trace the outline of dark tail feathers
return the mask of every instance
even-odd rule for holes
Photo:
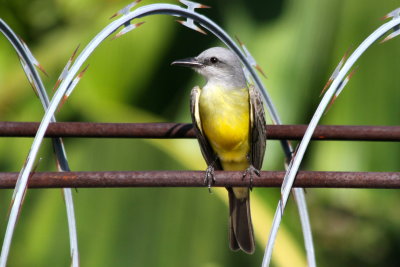
[[[255,250],[255,246],[253,229],[252,224],[250,210],[250,201],[249,197],[244,199],[240,199],[236,198],[231,188],[228,188],[229,195],[230,217],[230,230],[229,228],[230,248],[235,251],[240,249],[249,254],[253,254]]]

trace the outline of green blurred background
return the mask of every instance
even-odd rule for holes
[[[264,247],[279,194],[277,189],[253,189],[252,210],[257,236],[257,250],[253,256],[231,252],[228,247],[227,222],[228,214],[225,191],[216,189],[212,195],[204,188],[119,188],[113,189],[80,189],[74,192],[81,262],[82,266],[255,266],[261,265]],[[343,54],[350,47],[354,48],[383,22],[379,18],[397,7],[398,1],[320,1],[316,0],[256,1],[202,1],[213,8],[199,11],[219,23],[231,36],[237,35],[247,46],[269,77],[264,80],[285,124],[303,124],[309,121],[320,99],[319,93]],[[59,121],[130,122],[190,122],[188,103],[190,88],[205,81],[189,70],[169,66],[172,60],[195,55],[210,46],[223,45],[211,35],[204,36],[176,23],[172,17],[152,16],[137,21],[147,21],[143,26],[116,40],[106,40],[88,60],[90,67],[72,95],[57,115]],[[397,266],[400,247],[400,213],[397,207],[400,195],[396,190],[308,189],[307,196],[319,266]],[[108,18],[130,1],[0,0],[0,15],[26,42],[50,76],[42,78],[49,93],[68,59],[78,44],[83,47],[109,22]],[[322,124],[399,125],[400,94],[397,73],[400,64],[400,39],[394,39],[387,43],[374,45],[358,62],[359,69],[331,110],[323,118]],[[64,139],[72,171],[131,170],[205,170],[196,140]],[[9,266],[68,266],[70,262],[66,216],[61,190],[29,190],[17,228],[9,260]],[[378,142],[313,142],[307,154],[301,169],[325,171],[398,171],[399,144]],[[15,52],[4,38],[0,38],[0,121],[41,121],[42,108],[25,77]],[[284,217],[273,259],[273,266],[305,266],[305,254],[296,206],[291,198]],[[0,143],[0,171],[19,171],[33,140],[28,138],[1,138]],[[264,170],[282,170],[284,158],[278,142],[269,141]],[[0,239],[4,234],[12,190],[2,190],[0,194]],[[50,142],[46,140],[40,153],[39,171],[56,170]],[[154,2],[145,1],[140,6]]]

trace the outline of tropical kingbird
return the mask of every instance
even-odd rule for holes
[[[253,172],[259,175],[264,156],[266,141],[266,124],[262,99],[257,89],[252,86],[248,86],[239,58],[227,48],[215,47],[206,50],[196,57],[174,61],[171,65],[177,65],[190,67],[206,78],[207,82],[203,89],[197,86],[192,89],[190,101],[191,116],[198,141],[204,158],[208,166],[206,173],[206,180],[210,186],[214,178],[213,174],[214,170],[244,171],[243,178],[250,172],[250,186]],[[235,251],[240,249],[250,254],[254,252],[255,248],[253,229],[251,219],[248,187],[228,187],[230,212],[230,248]]]

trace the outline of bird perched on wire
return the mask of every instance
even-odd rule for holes
[[[197,86],[192,89],[190,101],[190,110],[195,131],[204,158],[208,166],[206,172],[205,182],[210,187],[214,180],[214,170],[243,171],[243,178],[250,175],[250,188],[254,172],[258,175],[261,168],[264,156],[266,143],[266,124],[262,99],[257,89],[247,83],[239,58],[227,48],[215,47],[206,50],[196,57],[173,61],[171,65],[178,65],[192,68],[206,78],[207,84],[201,88]],[[240,249],[247,253],[252,254],[255,249],[254,235],[251,218],[249,197],[249,187],[228,187],[230,219],[230,248],[235,251]]]

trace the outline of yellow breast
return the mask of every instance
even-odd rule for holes
[[[250,125],[249,110],[249,94],[247,88],[233,90],[225,89],[215,86],[211,87],[209,86],[201,90],[199,104],[199,108],[203,131],[210,143],[212,147],[219,157],[225,170],[242,170],[248,167],[247,155],[249,151],[249,129]]]

